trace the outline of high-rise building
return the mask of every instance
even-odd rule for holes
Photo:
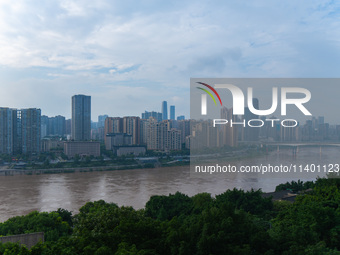
[[[49,117],[48,120],[48,129],[47,134],[50,135],[54,135],[54,119],[53,117]]]
[[[105,146],[107,150],[111,150],[118,146],[131,146],[132,144],[132,135],[130,135],[123,133],[113,133],[111,134],[107,134],[106,137],[106,142]]]
[[[93,122],[91,119],[91,129],[97,129],[98,122]]]
[[[324,124],[324,116],[319,116],[318,119],[318,124],[320,125]]]
[[[173,129],[168,130],[167,134],[167,138],[166,145],[168,150],[181,150],[181,131],[180,131],[176,129],[172,128]]]
[[[107,117],[105,120],[104,131],[105,135],[111,133],[123,133],[123,119],[119,117]]]
[[[223,125],[222,130],[222,145],[223,145],[231,147],[237,147],[238,145],[238,131],[237,126],[231,126],[228,122],[228,125]],[[225,107],[224,106],[221,110],[221,119],[225,119],[232,120],[235,124],[235,122],[239,121],[236,115],[233,114],[233,108],[229,109],[228,109]]]
[[[123,120],[123,133],[130,135],[132,135],[132,144],[135,145],[139,145],[140,143],[140,118],[138,117],[132,117],[128,116],[130,117],[124,117]]]
[[[72,126],[71,124],[72,133],[71,135],[73,140],[77,141],[81,141],[90,140],[91,136],[91,96],[81,95],[74,95],[72,98]]]
[[[42,129],[42,133],[44,133],[43,127],[44,129],[45,125],[46,125],[46,129],[47,131],[45,135],[56,136],[64,136],[66,132],[66,121],[64,116],[59,115],[54,117],[49,117],[48,119],[47,126],[46,123],[46,116],[42,116],[41,121]]]
[[[17,146],[17,111],[16,109],[4,108],[0,108],[0,153],[3,154],[12,154],[16,152]]]
[[[147,149],[150,150],[157,150],[164,151],[166,148],[167,136],[167,132],[169,128],[169,125],[168,121],[163,121],[159,123],[155,120],[155,119],[151,118],[148,120],[147,133]]]
[[[170,118],[171,120],[175,120],[175,106],[173,105],[171,106],[170,107]]]
[[[299,139],[299,135],[298,137],[299,131],[299,126],[292,127],[296,124],[295,123],[294,121],[285,121],[285,125],[289,126],[287,127],[281,127],[280,130],[281,141],[298,141]]]
[[[140,125],[140,119],[141,118],[132,116],[134,117],[128,116],[130,117],[122,117],[124,118],[116,117],[107,117],[105,121],[105,126],[104,130],[105,142],[106,147],[109,148],[109,140],[113,133],[114,134],[122,133],[133,136],[132,137],[132,145],[139,145],[140,143],[140,139],[141,135],[140,134],[141,130]],[[107,135],[112,134],[109,136]]]
[[[170,129],[170,121],[166,120],[159,123],[153,118],[149,118],[147,126],[147,149],[152,150],[168,151],[173,150],[181,150],[181,131],[174,129]]]
[[[65,134],[67,135],[71,135],[71,130],[72,120],[71,119],[67,119],[65,122]]]
[[[107,137],[108,134],[119,133],[123,133],[123,119],[119,117],[108,117],[105,119],[104,130],[104,136],[105,144],[107,148],[111,148],[108,144],[110,142]]]
[[[145,145],[147,144],[147,132],[148,120],[144,119],[141,119],[140,122],[140,144]]]
[[[167,120],[168,118],[167,103],[167,101],[163,101],[162,104],[162,118],[163,120]]]
[[[244,127],[244,140],[247,141],[258,141],[259,138],[260,128],[256,127],[251,127],[247,125],[248,126]],[[259,116],[254,114],[251,112],[250,111],[248,107],[246,107],[245,110],[244,118],[246,122],[247,122],[252,119],[258,119],[259,117]],[[255,109],[259,109],[259,101],[257,98],[253,98],[252,102],[253,106]]]
[[[49,117],[45,115],[42,115],[41,118],[41,138],[43,138],[49,134]]]
[[[162,121],[162,113],[157,112],[153,111],[151,112],[145,111],[145,113],[142,113],[142,119],[146,119],[147,120],[151,117],[155,118],[158,122]]]
[[[177,117],[177,120],[185,120],[185,116],[183,115],[181,115]]]
[[[59,115],[54,117],[54,135],[64,136],[66,133],[66,120],[64,116]]]
[[[182,131],[181,132],[181,143],[185,143],[185,141],[186,137],[190,135],[190,120],[179,120],[178,123],[178,130]]]
[[[105,123],[105,119],[109,116],[107,115],[99,115],[98,118],[98,122],[97,127],[99,128],[104,127]]]
[[[29,109],[20,109],[18,116],[20,116],[21,130],[20,140],[19,142],[21,145],[22,153],[27,154],[39,154],[41,147],[41,109],[31,108]]]

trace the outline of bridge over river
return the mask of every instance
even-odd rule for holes
[[[283,148],[285,149],[290,148],[292,149],[293,155],[297,155],[296,154],[299,150],[299,148],[304,147],[319,147],[320,149],[320,155],[322,152],[322,148],[325,147],[340,147],[340,142],[329,142],[313,141],[307,142],[309,141],[303,142],[278,142],[258,141],[244,141],[239,143],[244,144],[255,144],[262,147],[268,148],[272,147],[276,147],[278,152]]]
[[[277,142],[259,141],[243,141],[238,143],[243,144],[251,144],[260,145],[261,147],[268,146],[273,146],[278,147],[276,146],[283,147],[334,147],[340,147],[340,142],[322,142],[318,141],[304,142],[298,142],[300,141],[292,142],[293,141],[285,142]]]

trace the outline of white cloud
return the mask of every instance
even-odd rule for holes
[[[14,105],[27,101],[18,91],[23,90],[28,94],[31,88],[35,93],[42,95],[36,97],[37,102],[44,102],[43,96],[63,90],[66,94],[55,98],[67,102],[71,94],[81,90],[86,94],[92,94],[100,97],[106,95],[100,100],[92,100],[105,110],[112,103],[112,115],[129,109],[115,91],[128,94],[138,93],[133,97],[125,97],[127,103],[139,111],[155,100],[155,106],[163,100],[171,100],[182,94],[176,102],[182,102],[182,110],[188,115],[188,105],[183,98],[188,95],[189,77],[277,77],[338,76],[340,38],[339,3],[327,1],[303,1],[299,2],[265,1],[242,2],[238,1],[218,2],[192,1],[173,1],[169,2],[147,1],[143,2],[129,1],[83,1],[67,0],[30,3],[21,0],[13,2],[0,1],[0,66],[4,67],[7,73],[9,69],[12,76],[6,75],[2,78],[0,87],[6,91],[7,98],[0,94],[0,101],[7,102],[10,97]],[[139,88],[139,83],[143,83],[145,94]],[[50,90],[49,83],[54,84],[54,89]],[[107,85],[115,87],[104,91]],[[180,107],[176,107],[176,112],[180,115]],[[42,108],[54,106],[41,104]],[[115,105],[112,101],[121,102]],[[30,74],[32,67],[35,71]]]

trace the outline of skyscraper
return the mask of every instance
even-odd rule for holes
[[[170,118],[171,120],[175,120],[175,106],[173,105],[171,106],[170,107]]]
[[[19,112],[18,116],[20,116],[21,121],[21,135],[20,139],[22,151],[22,153],[27,154],[38,154],[40,153],[41,139],[41,109],[31,108],[29,109],[21,109]]]
[[[17,111],[16,109],[4,108],[0,108],[0,153],[3,154],[13,154],[13,152],[16,152],[17,140]]]
[[[72,123],[71,127],[72,131],[72,139],[78,141],[90,140],[91,136],[91,96],[81,95],[74,95],[72,98]]]
[[[167,120],[168,118],[167,103],[167,101],[163,101],[162,104],[162,118],[163,120]]]

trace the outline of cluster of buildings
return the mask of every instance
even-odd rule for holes
[[[41,113],[40,109],[19,109],[21,110],[6,108],[0,108],[0,154],[9,154],[20,153],[35,154],[40,153],[41,139]]]
[[[111,150],[119,156],[129,154],[139,155],[143,154],[148,150],[166,151],[177,150],[181,150],[184,141],[183,136],[188,135],[190,131],[189,121],[184,119],[184,116],[180,116],[175,121],[175,106],[170,106],[170,119],[168,119],[168,109],[166,101],[162,102],[162,112],[150,112],[146,111],[142,114],[141,118],[136,116],[118,117],[110,117],[107,115],[100,115],[97,122],[91,122],[91,96],[81,95],[74,95],[72,98],[72,119],[67,119],[63,116],[49,117],[41,114],[41,110],[36,108],[24,109],[0,108],[0,154],[16,155],[17,154],[38,155],[42,152],[53,151],[63,151],[67,156],[72,157],[76,155],[85,155],[100,156],[100,144],[104,143],[107,150]]]
[[[175,106],[170,106],[170,119],[168,119],[168,114],[167,101],[162,101],[162,112],[150,112],[146,111],[141,114],[141,118],[136,116],[118,117],[106,117],[105,119],[104,126],[99,125],[99,120],[97,130],[93,130],[97,136],[97,140],[104,140],[106,149],[108,150],[112,150],[118,155],[122,155],[127,153],[137,155],[144,154],[146,150],[166,151],[178,150],[182,150],[182,145],[185,141],[184,137],[190,134],[190,124],[189,120],[185,120],[184,116],[178,116],[176,121],[175,118]]]
[[[140,116],[113,117],[106,115],[98,115],[98,122],[91,122],[91,97],[84,95],[73,95],[72,100],[72,119],[67,119],[60,115],[52,117],[41,115],[41,110],[36,108],[22,109],[0,108],[0,154],[16,155],[17,154],[38,155],[42,152],[55,151],[61,151],[70,157],[86,155],[99,156],[101,143],[105,145],[106,150],[111,150],[118,156],[130,154],[137,155],[143,155],[148,150],[166,152],[180,150],[184,147],[194,149],[225,146],[234,147],[240,142],[273,141],[287,142],[292,141],[325,141],[329,140],[336,141],[340,140],[340,125],[330,125],[324,122],[324,117],[312,118],[303,125],[285,122],[286,126],[280,125],[280,122],[272,122],[267,120],[276,120],[276,117],[255,116],[246,106],[243,116],[232,115],[234,110],[223,107],[220,112],[221,119],[225,119],[239,124],[234,126],[228,125],[221,125],[214,127],[211,120],[186,120],[183,116],[179,116],[175,120],[175,106],[169,106],[170,118],[168,118],[168,110],[167,101],[162,101],[161,112],[151,111],[145,111]],[[262,120],[262,127],[254,127],[240,124],[250,119]],[[254,107],[259,109],[259,101],[254,97],[253,102]],[[285,127],[290,125],[295,127]]]
[[[313,117],[302,125],[295,120],[285,120],[283,125],[281,120],[274,116],[269,117],[265,116],[258,116],[254,114],[246,107],[245,107],[243,116],[234,115],[232,108],[228,109],[224,106],[220,112],[220,120],[228,120],[228,124],[222,125],[214,125],[213,120],[191,120],[191,130],[190,135],[186,137],[186,146],[195,149],[222,147],[226,146],[233,147],[238,146],[239,142],[251,143],[260,141],[267,142],[287,142],[310,141],[314,142],[319,141],[340,141],[340,125],[331,125],[325,122],[323,116]],[[254,98],[253,103],[254,108],[259,109],[259,103],[258,99]],[[231,122],[237,123],[231,127]],[[248,120],[253,120],[251,124],[248,123]]]

